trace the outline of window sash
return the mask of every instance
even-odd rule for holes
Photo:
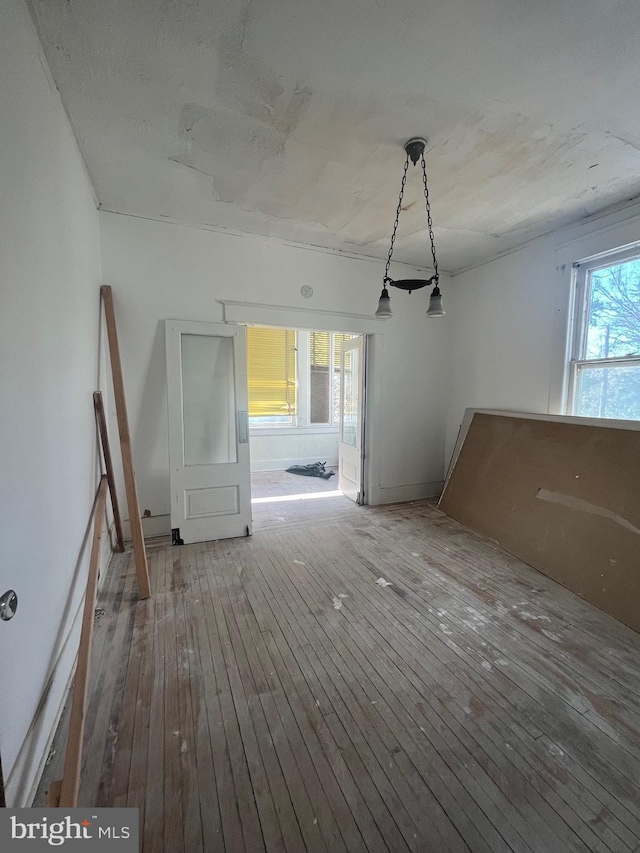
[[[338,418],[340,370],[340,354],[342,342],[352,338],[352,334],[348,333],[321,331],[313,331],[308,333],[309,337],[309,350],[308,393],[309,401],[307,422],[310,427],[329,426],[338,426]],[[317,390],[325,396],[325,400],[318,400],[314,407],[312,399],[313,391]],[[326,410],[326,419],[312,420],[315,410]]]
[[[628,356],[618,356],[598,358],[586,358],[592,293],[591,280],[592,273],[640,259],[640,245],[633,245],[627,249],[601,256],[590,261],[574,264],[574,294],[572,316],[570,355],[567,388],[567,399],[566,410],[568,414],[578,414],[578,395],[580,387],[580,372],[586,368],[610,368],[640,365],[640,356],[636,354]]]
[[[603,358],[597,359],[588,359],[572,360],[572,364],[578,369],[588,366],[593,367],[604,366],[608,367],[621,366],[625,366],[635,364],[640,364],[640,355],[634,355],[636,356]]]
[[[640,420],[640,358],[587,361],[576,363],[574,389],[574,411],[577,416]]]

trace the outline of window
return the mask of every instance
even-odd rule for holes
[[[640,419],[640,252],[635,251],[576,265],[576,308],[569,388],[569,412],[579,416],[630,419]]]
[[[332,431],[338,429],[340,397],[340,347],[342,342],[351,338],[351,334],[316,331],[309,332],[255,327],[247,327],[247,354],[250,427],[263,428],[293,427]]]
[[[309,424],[337,425],[339,417],[340,393],[340,350],[342,342],[351,338],[351,334],[343,334],[313,331],[309,333]]]
[[[296,334],[293,330],[252,327],[247,327],[247,363],[249,410],[249,425],[294,425],[297,411],[296,378]]]

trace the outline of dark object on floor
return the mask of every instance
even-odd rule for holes
[[[336,473],[333,471],[325,471],[325,464],[327,463],[317,462],[306,465],[293,465],[286,469],[287,472],[306,476],[321,477],[319,478],[328,479]]]

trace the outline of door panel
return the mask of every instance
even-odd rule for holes
[[[340,410],[339,471],[339,488],[348,497],[358,503],[364,503],[363,479],[364,393],[365,336],[359,336],[343,342],[341,346],[341,381]]]
[[[167,376],[168,380],[170,481],[171,495],[171,526],[185,543],[242,536],[251,533],[250,474],[247,417],[246,346],[244,326],[175,321],[166,321]]]

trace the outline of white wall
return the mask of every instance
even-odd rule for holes
[[[451,389],[447,417],[446,460],[450,458],[466,407],[560,414],[564,412],[565,398],[564,385],[572,284],[572,263],[640,241],[640,206],[634,205],[590,220],[581,224],[564,228],[533,241],[519,250],[453,277],[450,314],[453,332],[451,370]]]
[[[87,570],[85,534],[97,483],[94,421],[91,395],[97,386],[100,263],[98,219],[93,194],[58,95],[48,75],[34,27],[22,0],[5,0],[0,31],[0,255],[0,350],[2,406],[0,410],[1,458],[0,514],[3,520],[0,541],[0,593],[11,587],[19,594],[18,612],[12,621],[0,623],[0,747],[9,804],[26,805],[49,743],[77,649],[78,627],[69,634],[80,603]]]
[[[266,238],[232,235],[204,229],[104,212],[100,214],[104,281],[113,287],[117,315],[139,493],[142,507],[161,519],[144,522],[148,534],[168,530],[169,494],[167,442],[166,379],[163,319],[222,321],[223,299],[304,309],[374,315],[381,287],[384,264],[294,247]],[[384,338],[384,358],[375,377],[375,392],[379,397],[377,433],[384,451],[380,464],[379,485],[381,500],[396,500],[436,492],[443,478],[445,377],[439,367],[446,362],[449,337],[449,317],[434,321],[425,317],[429,294],[424,290],[410,295],[393,292],[394,318],[378,323]],[[302,299],[300,285],[311,284],[315,292],[311,300]],[[327,328],[325,317],[314,328]],[[290,325],[290,316],[282,318],[280,325]]]
[[[326,462],[327,466],[338,466],[338,432],[317,432],[312,429],[296,429],[286,432],[284,430],[261,432],[256,429],[250,431],[251,472],[278,470],[283,470],[294,464],[307,464],[319,461]]]

